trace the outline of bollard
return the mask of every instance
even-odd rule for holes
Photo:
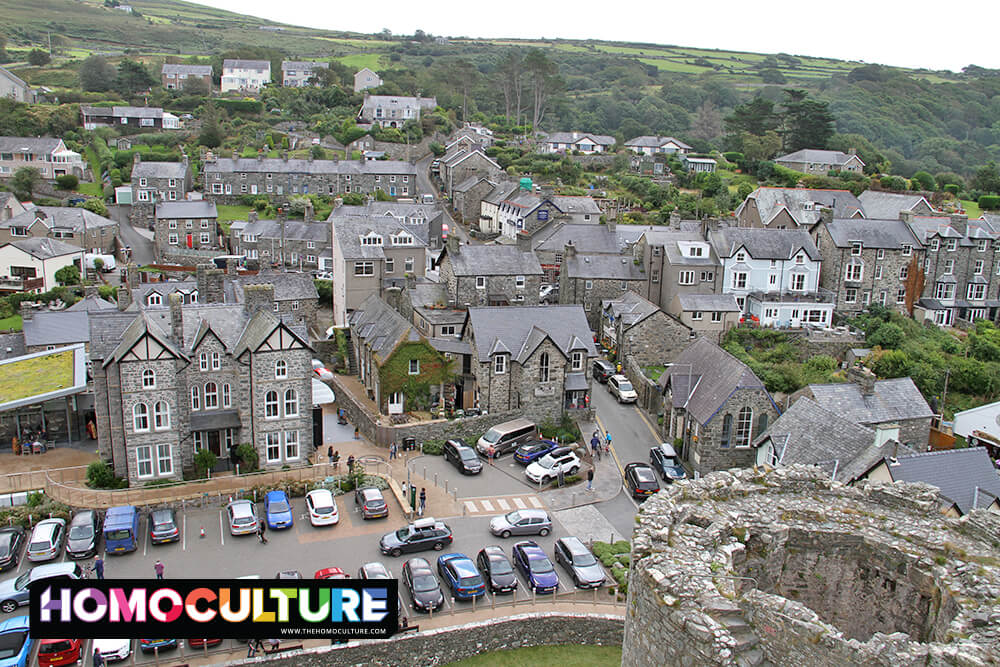
[[[425,465],[423,468],[423,475],[422,475],[425,480],[427,479],[427,469]]]
[[[599,587],[595,587],[593,590],[593,599],[594,597],[593,603],[596,604],[597,602],[598,593]]]
[[[512,592],[512,608],[516,608],[518,592],[518,588],[514,588]]]
[[[451,596],[450,601],[451,599],[451,605],[450,609],[451,615],[455,615],[455,598]]]
[[[495,609],[496,607],[496,594],[494,593],[490,598],[491,605],[491,609]],[[516,589],[515,592],[516,594]]]
[[[430,606],[428,608],[428,620],[431,620],[433,615],[433,608],[434,607]]]
[[[536,602],[536,590],[533,585],[532,587],[531,585],[531,600],[532,606],[535,606]]]
[[[449,480],[446,479],[444,482],[444,486],[446,493],[446,495],[449,491]]]
[[[206,657],[208,653],[208,650],[207,639],[203,639],[203,652]]]
[[[472,611],[475,612],[476,601],[476,597],[478,596],[473,595],[472,600]]]
[[[438,485],[438,474],[436,471],[434,474],[434,484],[436,488]]]
[[[453,499],[456,503],[457,501],[457,488],[456,488],[452,490]]]
[[[159,666],[158,651],[158,646],[154,646],[154,660],[157,667]]]

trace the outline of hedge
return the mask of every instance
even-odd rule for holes
[[[981,195],[978,201],[979,207],[982,209],[994,210],[1000,208],[1000,195]]]
[[[218,99],[214,101],[219,108],[224,109],[230,113],[235,113],[258,114],[262,113],[264,107],[262,102],[255,100],[236,100]]]

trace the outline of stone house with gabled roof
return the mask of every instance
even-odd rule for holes
[[[602,211],[592,198],[584,196],[538,195],[523,191],[517,191],[502,201],[498,205],[497,231],[508,240],[515,240],[522,231],[532,237],[541,230],[557,222],[584,224],[599,224]]]
[[[271,63],[267,60],[224,59],[223,64],[220,89],[222,93],[234,91],[245,93],[259,93],[262,88],[271,82]]]
[[[559,423],[564,415],[576,412],[589,413],[589,400],[592,377],[590,361],[598,355],[582,307],[578,305],[550,305],[542,306],[470,308],[462,339],[470,344],[472,373],[475,378],[476,406],[489,412],[522,411],[524,416],[538,423]]]
[[[8,220],[15,216],[25,212],[25,208],[16,198],[13,193],[7,192],[0,192],[0,222]]]
[[[775,158],[773,162],[787,168],[804,173],[826,176],[830,171],[841,171],[861,174],[865,166],[864,162],[853,152],[846,153],[839,151],[812,149],[801,149],[801,150]]]
[[[25,82],[6,68],[0,67],[0,97],[10,99],[14,101],[29,104],[36,102],[36,92]]]
[[[132,190],[132,204],[130,215],[131,223],[145,226],[154,220],[155,204],[162,202],[180,202],[185,200],[192,187],[192,172],[186,155],[178,162],[143,161],[139,152],[134,154],[130,183]]]
[[[559,304],[581,304],[587,315],[588,322],[594,332],[599,329],[601,317],[601,304],[606,301],[620,298],[629,291],[639,294],[644,290],[646,279],[641,267],[629,255],[591,254],[577,254],[575,245],[571,242],[565,245],[559,276]]]
[[[849,191],[800,188],[759,187],[754,191],[737,207],[735,214],[739,227],[762,227],[774,229],[794,229],[803,228],[810,232],[814,225],[819,222],[822,208],[832,209],[834,218],[842,219],[861,218],[866,217],[860,200]]]
[[[533,253],[518,246],[461,244],[456,237],[451,236],[436,263],[440,271],[440,282],[446,286],[450,303],[458,307],[472,306],[537,305],[543,272],[537,259]]]
[[[455,192],[455,187],[472,177],[478,176],[495,179],[504,171],[502,167],[492,159],[480,148],[461,148],[457,147],[451,153],[445,155],[439,160],[440,166],[440,177],[446,194],[453,196]]]
[[[161,84],[164,88],[174,90],[183,90],[188,80],[200,79],[206,83],[210,93],[213,86],[213,67],[209,65],[193,65],[166,63],[161,67]]]
[[[109,253],[116,253],[119,223],[80,207],[36,206],[4,221],[0,221],[0,245],[28,238],[49,238],[74,245],[88,252]]]
[[[665,312],[638,294],[628,291],[619,298],[603,301],[598,336],[602,346],[617,353],[620,359],[633,359],[640,367],[657,366],[671,362],[695,337],[695,331],[677,318]]]
[[[269,285],[248,286],[246,303],[235,305],[216,303],[183,304],[180,294],[171,295],[169,307],[134,311],[97,311],[89,315],[99,454],[112,465],[116,475],[128,479],[133,486],[160,479],[178,480],[194,470],[194,455],[203,448],[218,456],[217,470],[226,469],[231,450],[242,443],[252,443],[258,452],[260,466],[265,469],[305,463],[313,452],[311,397],[312,383],[311,349],[305,327],[281,321],[273,311],[273,288]]]
[[[913,215],[934,215],[934,208],[923,195],[915,194],[895,193],[868,189],[861,193],[858,198],[863,207],[866,218],[874,220],[889,220],[900,219],[901,213],[908,212]]]
[[[354,92],[357,93],[370,88],[375,88],[381,86],[383,81],[375,71],[365,67],[354,74],[354,85],[353,83]]]
[[[413,325],[376,294],[372,294],[350,314],[349,325],[361,382],[379,408],[381,414],[401,414],[405,411],[430,408],[433,396],[437,396],[443,383],[451,383],[455,371],[453,362],[432,346],[427,337],[420,333]]]
[[[766,431],[769,424],[779,416],[780,410],[762,382],[745,363],[706,338],[698,338],[683,350],[660,377],[659,384],[663,397],[663,413],[662,436],[665,442],[679,442],[678,453],[685,466],[699,476],[715,470],[752,466],[756,460],[756,452],[752,446],[755,438]]]
[[[216,204],[212,201],[200,200],[189,201],[169,201],[156,204],[154,211],[154,256],[158,262],[167,263],[189,264],[210,259],[219,253],[222,247],[217,220],[218,216]]]
[[[437,101],[435,97],[426,98],[422,97],[382,95],[372,95],[366,93],[357,119],[360,124],[369,124],[376,123],[385,128],[402,128],[406,121],[412,120],[419,121],[422,112],[434,110],[437,106]]]
[[[479,220],[483,198],[493,191],[495,185],[486,175],[474,174],[454,186],[452,193],[452,206],[460,221],[467,225]]]
[[[586,155],[610,151],[616,143],[615,138],[609,135],[603,135],[574,131],[572,132],[556,132],[546,135],[540,143],[542,152],[551,153],[579,152]]]
[[[302,87],[312,85],[311,80],[316,70],[329,68],[329,62],[317,61],[296,61],[284,60],[281,65],[282,75],[282,87]]]

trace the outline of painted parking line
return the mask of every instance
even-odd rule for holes
[[[495,511],[492,504],[489,500],[480,500],[480,504],[486,512],[493,512]]]
[[[224,532],[224,512],[220,510],[219,514],[220,532],[220,539],[223,546],[225,545]]]

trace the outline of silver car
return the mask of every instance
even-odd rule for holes
[[[27,557],[30,562],[41,562],[51,560],[57,557],[62,547],[66,531],[66,520],[59,518],[41,520],[33,529],[27,550]]]
[[[490,523],[490,530],[493,535],[504,538],[514,535],[536,535],[545,536],[551,532],[552,526],[551,518],[544,510],[534,509],[514,510],[506,515],[501,515],[493,518]]]
[[[565,537],[557,540],[554,547],[555,558],[557,562],[561,563],[573,577],[574,584],[579,588],[597,588],[604,584],[606,577],[605,571],[600,563],[578,537]]]

